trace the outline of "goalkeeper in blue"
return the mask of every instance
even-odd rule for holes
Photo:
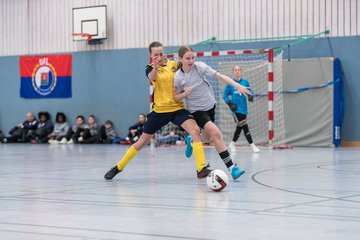
[[[218,80],[234,86],[238,92],[244,95],[252,93],[247,90],[247,88],[235,82],[230,78],[216,71],[203,62],[195,61],[195,54],[191,47],[183,46],[179,50],[179,66],[174,79],[174,100],[179,102],[185,99],[186,108],[194,118],[197,124],[203,131],[203,138],[214,144],[214,146],[220,157],[230,172],[233,179],[235,180],[246,172],[235,164],[234,164],[228,151],[224,143],[222,134],[218,127],[214,124],[215,118],[215,107],[216,103],[213,89],[208,79],[213,77]],[[192,152],[191,137],[187,137],[185,155],[190,158]]]
[[[245,137],[254,152],[256,153],[261,152],[254,143],[251,135],[249,129],[246,118],[248,113],[247,101],[253,102],[253,95],[247,95],[239,94],[236,88],[229,84],[227,84],[225,88],[224,93],[223,99],[228,105],[237,122],[237,126],[233,136],[233,140],[229,145],[230,150],[235,153],[236,149],[235,142],[237,141],[240,135],[242,130],[244,130]],[[246,87],[253,93],[250,87],[249,80],[242,78],[242,70],[239,64],[233,67],[234,81],[239,84]]]

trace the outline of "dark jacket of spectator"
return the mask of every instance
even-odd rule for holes
[[[30,112],[26,114],[26,120],[22,123],[17,126],[16,126],[9,131],[10,136],[4,139],[5,141],[10,143],[15,142],[26,142],[31,134],[37,129],[39,123],[36,119],[34,114]]]
[[[50,114],[47,112],[39,112],[38,115],[39,119],[39,123],[36,130],[28,134],[28,139],[26,139],[27,141],[29,140],[33,143],[46,143],[48,139],[48,135],[53,131],[53,125],[50,118]]]

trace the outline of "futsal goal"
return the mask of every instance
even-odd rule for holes
[[[254,93],[254,102],[248,102],[248,111],[247,120],[254,142],[259,145],[276,146],[285,143],[285,130],[284,113],[282,89],[283,84],[282,73],[282,52],[271,49],[258,49],[254,50],[235,50],[229,51],[195,52],[196,57],[195,61],[200,61],[204,62],[220,73],[233,78],[232,70],[235,65],[240,65],[242,70],[242,77],[248,80]],[[223,133],[225,142],[231,142],[237,124],[230,109],[223,99],[224,90],[226,84],[213,78],[208,79],[213,88],[216,101],[216,116],[215,123]],[[176,128],[173,124],[169,124],[162,129],[158,134],[163,135],[162,132],[170,133]],[[242,134],[237,143],[241,145],[248,144]],[[177,54],[168,54],[166,58],[177,60],[178,58]],[[152,87],[150,87],[150,94],[152,94]]]

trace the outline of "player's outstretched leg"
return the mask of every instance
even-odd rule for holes
[[[229,170],[233,179],[235,180],[245,173],[245,170],[244,170],[240,168],[235,164],[234,164],[228,151],[225,145],[223,140],[223,136],[221,132],[214,123],[209,121],[205,124],[204,129],[204,130],[209,138],[210,137],[211,141],[214,145],[216,150],[226,166]]]
[[[192,146],[194,157],[196,162],[197,170],[197,178],[199,179],[206,178],[212,170],[208,168],[211,167],[206,163],[203,145],[201,139],[200,134],[200,130],[196,123],[194,119],[188,119],[180,126],[191,135],[193,143],[192,142]]]
[[[127,151],[120,161],[104,175],[105,180],[110,180],[112,179],[125,168],[128,163],[134,158],[144,145],[146,145],[153,135],[149,134],[143,133],[136,143],[131,146]]]

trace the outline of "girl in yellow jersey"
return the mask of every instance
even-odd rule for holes
[[[211,171],[206,164],[203,147],[200,135],[200,130],[195,121],[188,111],[184,109],[183,102],[174,100],[173,83],[175,74],[177,70],[177,62],[165,59],[163,45],[159,42],[152,42],[149,46],[150,55],[153,63],[146,66],[145,72],[147,77],[151,80],[154,86],[154,102],[153,111],[147,115],[147,121],[144,126],[143,133],[137,142],[130,147],[119,162],[104,175],[105,179],[110,180],[120,172],[124,170],[125,166],[134,158],[144,145],[146,145],[153,135],[165,125],[171,122],[184,129],[190,134],[193,140],[193,153],[195,158],[197,169],[197,177],[200,179],[205,178]]]

